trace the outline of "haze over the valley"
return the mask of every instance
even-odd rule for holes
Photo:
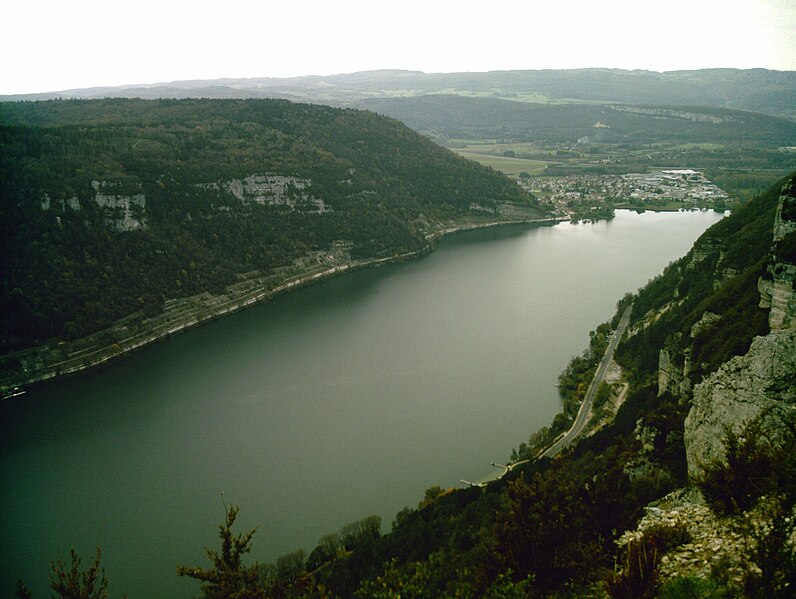
[[[571,1],[550,3],[504,0],[489,3],[411,0],[376,4],[359,0],[328,2],[298,0],[288,3],[255,3],[233,0],[223,3],[143,0],[133,4],[78,0],[69,3],[44,0],[11,3],[4,8],[4,30],[0,40],[0,51],[5,58],[0,94],[23,94],[91,87],[163,82],[192,79],[325,75],[388,68],[441,72],[604,67],[661,71],[723,67],[796,70],[796,4],[790,0],[751,0],[729,4],[721,0],[658,0],[640,3],[632,0]]]

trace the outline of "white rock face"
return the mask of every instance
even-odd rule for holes
[[[81,211],[81,206],[79,200],[76,195],[65,199],[58,199],[54,200],[47,194],[46,193],[41,201],[40,206],[43,211],[48,211],[54,208],[59,208],[63,211],[67,208],[74,211]]]
[[[144,193],[130,194],[116,193],[117,184],[113,182],[95,180],[91,183],[95,192],[94,203],[103,210],[105,217],[105,222],[118,231],[129,231],[146,228],[146,199]],[[59,198],[53,199],[46,193],[40,203],[40,207],[44,211],[56,210],[80,212],[82,208],[79,198],[75,195],[68,198]],[[56,216],[56,218],[60,221],[60,216]]]
[[[505,218],[514,218],[518,219],[533,218],[539,215],[533,208],[505,203],[496,203],[494,207],[474,202],[470,204],[469,209],[498,215]]]
[[[796,328],[796,265],[788,263],[772,261],[768,267],[768,277],[759,280],[758,287],[760,294],[760,307],[770,308],[769,325],[772,330],[783,328]],[[796,198],[790,196],[786,187],[780,197],[775,219],[773,239],[775,243],[780,241],[796,230],[796,221],[783,219],[783,209],[786,204],[792,205],[796,202]]]
[[[796,279],[796,266],[792,265],[782,266],[773,280],[759,279],[758,288],[761,298],[760,303],[761,307],[770,309],[769,318],[769,325],[772,330],[784,328],[796,328],[796,291],[793,284]]]
[[[113,185],[103,181],[92,181],[92,186],[95,190],[95,203],[101,208],[106,209],[106,221],[118,231],[130,231],[146,227],[146,217],[145,213],[146,201],[145,194],[123,195],[113,193]]]
[[[686,419],[684,436],[689,476],[693,479],[702,473],[702,466],[712,461],[724,459],[725,452],[723,440],[727,427],[740,434],[747,423],[759,416],[763,419],[763,426],[770,439],[774,442],[782,429],[785,416],[796,408],[796,330],[780,330],[755,339],[746,355],[734,357],[694,388],[692,407]]]
[[[321,214],[333,211],[323,200],[315,197],[309,191],[311,181],[291,176],[266,174],[264,175],[251,175],[242,180],[234,179],[223,184],[223,187],[239,200],[246,203],[254,202],[263,205],[284,205],[303,212]]]

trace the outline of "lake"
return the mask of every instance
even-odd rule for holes
[[[99,545],[112,597],[190,597],[198,592],[198,582],[175,576],[177,564],[208,566],[203,547],[218,547],[217,527],[224,519],[222,500],[239,506],[238,532],[257,526],[250,560],[269,561],[300,547],[309,553],[322,535],[373,513],[382,517],[386,529],[403,506],[415,507],[429,486],[457,487],[459,479],[478,480],[490,474],[490,461],[505,462],[513,449],[552,419],[560,408],[555,381],[572,356],[586,349],[589,331],[612,317],[618,298],[646,283],[670,262],[686,253],[700,233],[722,217],[714,212],[642,213],[619,211],[613,221],[574,225],[497,227],[457,234],[444,239],[432,254],[414,261],[350,273],[288,294],[156,344],[115,363],[79,377],[36,387],[0,404],[0,455],[2,596],[10,596],[20,574],[37,597],[47,596],[48,563],[75,547],[87,565]]]

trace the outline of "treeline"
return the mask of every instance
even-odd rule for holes
[[[0,104],[0,235],[2,239],[3,280],[0,352],[23,348],[55,338],[75,338],[94,332],[131,313],[156,314],[167,299],[224,289],[242,273],[257,271],[264,276],[310,252],[328,250],[336,242],[345,241],[353,259],[387,256],[424,247],[424,236],[436,221],[467,215],[470,203],[510,202],[533,207],[535,200],[501,174],[460,158],[418,135],[396,121],[365,112],[271,100],[172,100],[150,101],[121,99],[96,101],[61,101]],[[242,201],[224,184],[254,175],[273,175],[306,183],[304,191],[288,185],[285,194],[294,204]],[[141,225],[121,231],[113,224],[126,216],[124,209],[96,205],[97,181],[106,195],[145,197],[145,206],[130,205],[130,216]]]

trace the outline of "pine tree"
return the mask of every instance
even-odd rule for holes
[[[214,565],[208,569],[196,567],[178,566],[177,575],[190,577],[202,581],[203,596],[207,599],[256,599],[266,597],[263,581],[260,575],[258,565],[243,566],[243,556],[250,551],[251,540],[257,529],[253,529],[244,534],[233,535],[232,528],[238,513],[238,508],[232,504],[226,510],[226,520],[224,525],[219,525],[219,536],[221,540],[221,551],[206,549],[207,555]]]
[[[84,573],[80,571],[81,560],[74,549],[70,550],[71,558],[71,564],[68,570],[62,558],[51,564],[50,587],[60,599],[108,599],[109,595],[107,591],[108,582],[104,569],[99,566],[101,553],[98,547],[93,563]]]

